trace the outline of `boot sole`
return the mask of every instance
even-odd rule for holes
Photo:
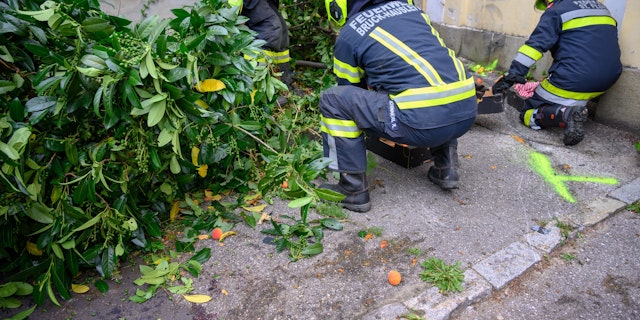
[[[368,212],[371,208],[371,203],[369,202],[370,203],[360,204],[349,204],[341,203],[342,207],[351,211],[358,212]]]
[[[457,189],[457,181],[446,181],[434,178],[430,175],[428,175],[428,179],[433,183],[438,186],[442,189],[444,190]]]
[[[573,124],[570,130],[565,131],[563,141],[565,145],[570,146],[576,145],[584,139],[584,131],[583,124],[587,121],[588,115],[588,110],[583,107],[578,110],[576,110],[572,117]]]

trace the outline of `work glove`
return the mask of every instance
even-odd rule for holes
[[[507,74],[496,81],[492,88],[493,93],[501,93],[508,89],[513,85],[516,83],[525,83],[526,81],[527,80],[523,76],[515,74]]]

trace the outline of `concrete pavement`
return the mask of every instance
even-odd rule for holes
[[[125,299],[137,288],[130,282],[138,276],[135,265],[123,270],[122,277],[107,294],[101,295],[93,288],[89,295],[76,295],[61,308],[49,305],[33,314],[33,318],[64,319],[112,318],[147,319],[395,319],[414,313],[428,319],[446,319],[499,293],[561,247],[564,231],[570,237],[587,232],[640,198],[640,156],[633,146],[640,138],[637,133],[624,132],[590,121],[586,124],[586,139],[575,147],[563,146],[561,130],[533,131],[518,123],[516,110],[507,106],[504,113],[478,116],[475,126],[459,140],[461,182],[458,190],[442,191],[426,179],[429,162],[412,169],[406,169],[377,156],[378,167],[369,172],[373,209],[365,214],[351,213],[343,231],[325,232],[323,254],[295,262],[289,262],[287,252],[277,253],[270,241],[260,230],[271,227],[265,223],[252,228],[244,224],[236,225],[238,235],[226,239],[223,247],[212,241],[200,241],[198,248],[211,247],[212,258],[203,265],[204,271],[194,282],[194,293],[211,295],[214,299],[204,304],[191,304],[181,297],[162,293],[146,303],[136,304]],[[460,262],[466,274],[462,293],[444,294],[420,279],[421,267],[419,263],[429,257],[436,257],[450,264]],[[274,217],[299,214],[279,201],[265,210]],[[386,276],[391,268],[401,272],[403,280],[399,286],[389,286]],[[180,7],[181,1],[160,1],[153,2],[150,8]],[[380,230],[380,235],[368,240],[357,236],[360,230]],[[636,260],[631,267],[640,272],[640,263]],[[542,226],[548,229],[548,233],[533,231]],[[382,240],[387,241],[388,247],[381,247]]]

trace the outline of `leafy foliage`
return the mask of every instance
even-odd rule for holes
[[[3,163],[0,172],[0,249],[1,273],[13,273],[10,279],[36,278],[34,296],[40,305],[47,296],[57,305],[57,297],[69,298],[70,279],[83,267],[94,267],[107,278],[116,271],[119,259],[138,249],[149,249],[154,242],[148,240],[162,236],[160,222],[168,220],[168,206],[191,193],[201,190],[246,192],[256,187],[246,182],[260,178],[260,153],[277,154],[283,145],[270,146],[264,140],[279,141],[280,130],[268,113],[279,92],[287,87],[271,74],[270,66],[256,64],[262,43],[243,23],[247,21],[224,1],[203,1],[190,8],[172,10],[176,18],[166,21],[153,16],[132,27],[130,21],[101,13],[98,1],[59,1],[14,0],[0,3],[0,59],[0,111],[0,157]],[[263,185],[262,191],[269,192],[270,185]]]
[[[424,271],[420,273],[421,280],[429,282],[440,289],[440,292],[462,292],[462,284],[464,280],[464,275],[463,271],[460,267],[460,263],[458,262],[452,265],[446,264],[443,260],[433,257],[431,257],[421,263],[421,265],[424,269]]]

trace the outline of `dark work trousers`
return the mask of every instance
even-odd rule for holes
[[[246,26],[258,33],[257,38],[266,41],[265,49],[277,52],[283,51],[289,49],[289,38],[285,20],[278,9],[278,4],[272,0],[259,0],[252,9],[244,8],[241,14],[249,18]]]
[[[321,95],[319,102],[319,106],[322,116],[326,118],[342,120],[352,120],[363,133],[354,138],[335,136],[323,131],[322,134],[323,140],[324,156],[334,160],[329,166],[331,170],[348,173],[366,173],[366,157],[365,132],[377,137],[385,138],[397,143],[418,147],[436,147],[451,143],[457,143],[456,139],[460,137],[470,129],[474,122],[475,117],[463,121],[440,127],[425,129],[416,129],[405,125],[395,117],[399,111],[394,102],[385,94],[360,88],[355,86],[344,85],[330,88]],[[428,108],[424,108],[424,112],[429,112]]]

